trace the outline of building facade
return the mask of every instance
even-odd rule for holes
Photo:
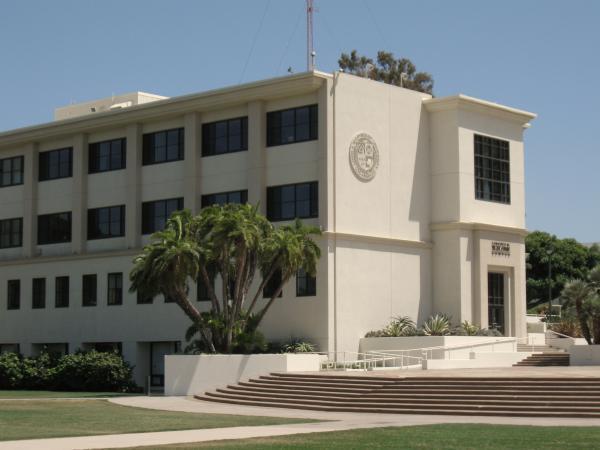
[[[346,74],[310,72],[170,99],[139,93],[57,109],[55,122],[0,133],[0,350],[35,354],[46,348],[70,353],[80,348],[117,349],[136,367],[136,380],[140,383],[150,374],[157,385],[162,381],[162,355],[180,350],[189,321],[176,305],[163,298],[144,299],[128,292],[132,259],[173,210],[186,208],[196,213],[206,204],[246,201],[256,205],[272,220],[280,224],[297,217],[322,228],[322,255],[315,280],[299,273],[267,315],[261,330],[272,340],[300,337],[312,340],[323,351],[357,351],[359,337],[388,323],[392,316],[407,315],[420,323],[435,312],[449,314],[456,323],[466,320],[516,336],[525,335],[525,227],[523,133],[534,114],[460,95],[440,98]],[[200,286],[189,287],[200,308],[209,308]]]

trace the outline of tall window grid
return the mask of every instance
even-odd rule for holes
[[[318,217],[318,182],[303,183],[269,187],[267,189],[267,216],[269,220],[275,221],[291,220],[297,218],[313,218]]]
[[[0,220],[0,249],[18,247],[22,247],[22,242],[23,222],[22,218],[14,218],[12,219],[8,219]]]
[[[88,240],[121,237],[125,235],[125,205],[120,205],[118,206],[107,207],[92,209],[88,209],[88,229],[87,238]]]
[[[71,212],[63,212],[59,213],[38,216],[38,245],[71,242]]]
[[[65,308],[69,306],[69,276],[61,276],[55,278],[55,308]]]
[[[11,310],[15,310],[20,309],[20,280],[7,280],[7,309]]]
[[[88,307],[89,306],[97,306],[97,274],[84,274],[82,277],[82,306]]]
[[[299,297],[316,296],[316,277],[310,275],[305,271],[303,269],[299,269],[296,276],[296,296]]]
[[[39,153],[39,181],[43,181],[71,177],[72,175],[72,148],[63,148]]]
[[[120,138],[101,142],[89,144],[89,152],[88,171],[90,174],[123,169],[126,167],[126,138]]]
[[[267,115],[267,147],[301,142],[318,139],[318,105],[311,105],[278,111],[269,112]]]
[[[509,142],[485,136],[475,135],[474,139],[475,169],[475,194],[477,199],[509,204],[511,200],[510,183],[510,159]]]
[[[34,278],[32,281],[32,309],[41,309],[45,308],[46,302],[46,278]]]
[[[150,234],[164,229],[167,221],[173,212],[178,211],[183,209],[183,198],[177,198],[173,199],[169,199],[146,202],[142,204],[142,234]]]
[[[178,128],[176,129],[166,130],[143,135],[143,165],[148,165],[175,161],[184,159],[184,128]]]
[[[23,175],[24,157],[22,156],[0,159],[0,187],[5,187],[23,184]]]
[[[231,119],[211,123],[203,124],[202,129],[202,156],[209,156],[248,150],[248,120],[246,116],[240,118]]]
[[[121,305],[123,300],[123,273],[108,273],[108,297],[107,301],[108,305]]]

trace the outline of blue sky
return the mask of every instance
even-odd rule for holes
[[[596,138],[600,123],[600,1],[517,0],[490,1],[474,0],[431,0],[427,2],[391,0],[316,0],[315,37],[318,69],[333,72],[340,52],[355,49],[372,57],[381,48],[412,59],[419,69],[434,74],[436,96],[463,93],[535,112],[540,115],[526,135],[527,228],[540,229],[585,242],[600,241],[600,139]],[[0,0],[0,131],[51,120],[54,107],[137,90],[172,96],[285,74],[290,65],[297,72],[305,69],[305,31],[304,0],[269,0],[158,1],[152,0],[54,1]]]

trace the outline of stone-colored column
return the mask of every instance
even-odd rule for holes
[[[141,193],[142,159],[142,129],[140,124],[132,124],[127,127],[126,136],[126,146],[127,150],[126,157],[127,192],[126,197],[126,237],[127,247],[131,249],[139,248],[141,240]]]
[[[78,254],[84,253],[86,249],[87,211],[87,189],[88,167],[88,139],[86,134],[81,133],[75,136],[73,142],[73,159],[72,163],[73,175],[72,179],[73,183],[72,194],[72,252]]]
[[[23,222],[23,257],[31,257],[35,256],[37,247],[37,200],[38,178],[38,143],[32,143],[26,151],[24,159],[24,189]]]
[[[248,202],[254,205],[259,204],[259,210],[262,214],[266,214],[266,115],[264,102],[260,101],[253,101],[248,104]]]
[[[201,178],[201,144],[202,140],[201,119],[201,115],[195,112],[186,114],[184,122],[185,126],[184,143],[185,147],[184,151],[185,157],[184,182],[184,207],[190,210],[194,215],[199,213],[200,209],[201,186],[200,182]]]
[[[334,204],[335,185],[334,184],[334,160],[335,156],[333,142],[334,125],[333,106],[333,80],[324,80],[318,94],[318,136],[319,140],[318,144],[319,152],[319,194],[318,198],[319,204],[319,223],[323,231],[335,231]]]

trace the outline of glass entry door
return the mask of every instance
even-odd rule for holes
[[[503,334],[505,333],[505,275],[501,273],[488,272],[488,328],[492,329],[496,329]]]
[[[176,347],[175,342],[151,342],[150,345],[151,386],[160,387],[164,386],[164,356],[175,353]]]

